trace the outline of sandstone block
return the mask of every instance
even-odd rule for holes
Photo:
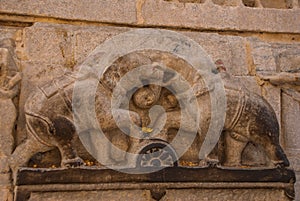
[[[0,10],[2,12],[14,14],[18,14],[27,15],[48,17],[68,19],[74,20],[97,21],[103,22],[128,23],[134,23],[136,20],[135,4],[135,0],[100,0],[102,1],[94,0],[75,1],[69,0],[58,0],[54,1],[50,0],[42,1],[29,0],[27,1],[9,0],[1,1]]]
[[[74,56],[75,62],[76,64],[80,64],[97,46],[105,41],[105,40],[110,38],[123,32],[129,31],[129,29],[127,28],[105,27],[81,27],[81,28],[75,31],[74,34],[74,40],[75,44],[74,49]],[[118,43],[117,45],[116,43],[116,49],[117,47]]]
[[[1,26],[0,27],[0,40],[7,38],[15,38],[15,33],[17,32],[18,28],[7,27]]]
[[[228,200],[242,201],[247,200],[259,200],[263,201],[274,200],[286,201],[290,200],[284,195],[284,190],[279,190],[271,189],[273,190],[259,189],[222,189],[203,189],[199,190],[193,189],[186,190],[167,190],[166,195],[162,199],[162,201],[173,200],[189,200],[193,201],[200,200],[206,201],[213,200],[217,201]]]
[[[159,0],[146,0],[143,6],[142,13],[144,20],[144,24],[148,25],[180,27],[198,29],[221,30],[257,31],[293,33],[299,32],[300,26],[298,18],[300,14],[297,10],[273,9],[267,9],[259,8],[255,9],[247,7],[234,6],[221,6],[210,3],[198,4],[200,3],[190,3],[170,2]]]
[[[69,26],[64,27],[47,25],[38,23],[34,26],[25,28],[24,33],[24,50],[24,54],[28,61],[33,62],[41,62],[45,65],[50,64],[67,64],[67,61],[71,60],[72,52],[72,44],[71,40],[72,36],[72,32],[66,28]]]
[[[250,43],[252,51],[252,55],[254,64],[256,67],[256,71],[271,71],[275,72],[276,70],[276,61],[274,56],[273,51],[271,44],[264,42],[256,40],[251,40],[250,38]]]
[[[300,62],[300,46],[294,46],[294,48],[292,49],[286,50],[278,54],[276,58],[277,59],[277,63],[280,70],[281,71],[288,71],[290,72],[299,70]]]
[[[285,143],[287,148],[299,149],[300,145],[300,137],[299,133],[300,127],[299,121],[300,117],[300,107],[299,100],[295,100],[295,99],[292,94],[286,93],[286,92],[282,94],[282,123],[283,133],[285,133]]]
[[[153,200],[150,195],[150,191],[146,190],[120,190],[116,191],[110,190],[106,190],[108,191],[89,191],[67,192],[60,192],[32,193],[30,199],[28,200],[33,201],[41,201],[39,200],[48,201],[70,201],[79,200],[92,201],[97,200],[101,201],[112,200],[136,201],[149,201]]]
[[[246,52],[245,39],[240,37],[230,36],[223,36],[218,34],[214,34],[189,32],[182,32],[186,35],[194,40],[200,44],[203,48],[211,57],[213,61],[220,59],[224,62],[225,67],[227,68],[228,72],[234,75],[248,75],[248,66],[246,56]]]

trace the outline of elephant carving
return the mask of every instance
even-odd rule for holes
[[[40,87],[29,97],[25,106],[26,125],[28,136],[26,140],[16,148],[11,158],[11,168],[15,171],[21,166],[26,164],[33,154],[49,150],[56,146],[61,154],[61,165],[69,167],[83,165],[83,160],[78,156],[74,142],[74,138],[78,137],[74,119],[73,106],[82,104],[73,98],[74,87],[76,80],[91,80],[96,79],[99,83],[95,95],[95,108],[97,120],[106,136],[112,141],[121,144],[126,151],[137,153],[141,150],[147,151],[143,145],[143,139],[138,140],[120,135],[112,135],[115,129],[128,130],[136,135],[143,135],[147,143],[155,142],[150,146],[152,150],[158,150],[159,147],[153,147],[154,143],[161,142],[159,146],[171,143],[172,137],[180,127],[188,132],[197,125],[190,121],[180,125],[181,119],[180,108],[177,98],[185,98],[185,92],[176,97],[165,87],[179,80],[174,75],[160,66],[167,66],[180,74],[190,82],[196,97],[200,113],[200,127],[198,131],[198,136],[191,148],[190,153],[183,156],[185,160],[199,162],[198,154],[211,120],[211,100],[210,93],[215,88],[209,84],[204,85],[203,79],[191,67],[188,63],[167,53],[150,51],[136,52],[120,57],[107,69],[99,80],[91,75],[80,75],[75,72],[66,74]],[[223,130],[224,136],[224,158],[221,165],[241,167],[241,154],[249,142],[262,146],[267,156],[274,165],[288,166],[289,163],[279,143],[279,127],[274,110],[263,98],[247,91],[234,81],[226,71],[221,61],[217,61],[217,69],[212,70],[211,75],[220,74],[224,83],[227,102],[226,111],[226,116]],[[111,111],[111,98],[114,87],[126,73],[142,65],[148,66],[150,73],[155,68],[156,76],[164,82],[165,86],[158,86],[147,83],[147,76],[152,79],[151,74],[139,76],[139,81],[145,85],[131,94],[129,108],[118,109],[116,113],[121,123],[116,124]],[[151,107],[157,104],[161,105],[166,113],[166,120],[165,125],[160,133],[154,136],[151,135],[155,122],[161,122],[163,116],[157,113],[151,118],[149,111]],[[116,163],[126,156],[113,156],[109,149],[97,154],[107,155]],[[134,130],[126,117],[129,111],[130,120],[141,130]],[[89,85],[82,85],[83,89],[89,90]],[[177,153],[173,153],[169,156],[175,157]],[[171,146],[170,151],[177,152]],[[95,127],[91,127],[90,131],[92,132]],[[150,164],[147,160],[144,164]],[[85,118],[89,118],[88,114]]]
[[[88,80],[93,78],[89,77],[79,78],[76,73],[66,73],[66,74],[36,89],[29,97],[24,108],[26,120],[27,139],[15,149],[10,160],[12,170],[15,171],[21,166],[26,166],[29,160],[35,153],[47,151],[57,147],[61,155],[61,167],[74,167],[84,165],[84,161],[78,156],[76,149],[77,145],[74,144],[75,140],[78,136],[74,123],[73,110],[74,104],[82,104],[80,103],[76,103],[72,102],[72,96],[76,79],[84,79]],[[121,109],[116,112],[121,123],[117,127],[110,110],[110,93],[103,85],[99,84],[95,93],[95,102],[96,112],[99,122],[104,133],[115,129],[119,126],[125,129],[130,129],[127,119],[122,119],[127,111]],[[140,119],[138,115],[133,112],[129,112],[131,119],[135,124],[140,125]],[[82,86],[88,91],[89,86]],[[92,133],[93,128],[90,128]]]

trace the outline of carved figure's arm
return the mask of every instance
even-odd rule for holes
[[[18,72],[12,77],[11,77],[8,83],[8,84],[7,88],[10,89],[11,89],[17,85],[21,80],[22,79],[21,75],[22,74]]]
[[[13,98],[18,94],[18,89],[15,88],[11,90],[5,90],[0,88],[0,98],[12,99]]]

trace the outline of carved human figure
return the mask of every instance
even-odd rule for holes
[[[11,49],[13,45],[12,40],[7,39],[0,42],[0,109],[0,126],[1,130],[0,135],[0,172],[4,173],[9,171],[8,161],[7,161],[12,151],[14,144],[14,135],[15,123],[17,116],[17,111],[16,107],[14,103],[14,98],[19,94],[19,88],[18,84],[21,79],[21,75],[18,71],[17,67],[13,60],[12,55]]]

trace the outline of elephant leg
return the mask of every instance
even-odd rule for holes
[[[48,147],[42,144],[33,137],[31,137],[29,136],[24,142],[17,146],[10,158],[9,162],[11,170],[12,170],[13,176],[14,181],[16,181],[16,177],[19,167],[26,166],[31,157],[38,152],[43,152],[47,151],[51,149],[51,147]]]
[[[73,144],[74,136],[75,138],[76,131],[75,127],[71,121],[64,117],[58,117],[52,121],[55,129],[53,136],[56,142],[56,146],[57,146],[61,154],[62,159],[61,164],[64,167],[74,167],[79,166],[84,164],[83,160],[79,157],[78,156]]]
[[[224,166],[240,166],[241,164],[241,159],[242,153],[244,149],[248,142],[248,140],[243,136],[235,132],[230,131],[226,131],[225,134],[225,155]]]
[[[283,150],[279,144],[275,144],[268,140],[269,141],[265,141],[263,145],[265,148],[267,154],[269,158],[273,164],[273,165],[278,166],[289,166],[289,162]]]

